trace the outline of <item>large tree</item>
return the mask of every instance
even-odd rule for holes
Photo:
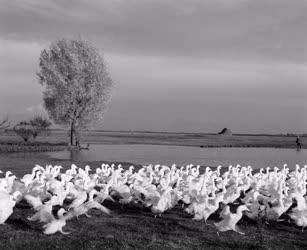
[[[76,137],[78,130],[90,127],[102,119],[107,104],[110,98],[110,93],[113,83],[107,70],[105,61],[96,48],[91,45],[88,41],[79,38],[77,39],[63,39],[53,42],[48,49],[44,49],[41,53],[39,60],[39,70],[37,73],[40,82],[44,87],[43,95],[44,105],[51,119],[57,124],[69,126],[70,131],[70,144],[75,145],[78,140]]]

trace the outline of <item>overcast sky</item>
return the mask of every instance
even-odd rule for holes
[[[264,133],[307,132],[307,0],[149,0],[0,0],[0,115],[8,114],[14,119],[21,119],[42,111],[42,91],[35,74],[38,68],[38,58],[41,50],[48,47],[51,41],[64,37],[71,37],[81,35],[98,47],[108,63],[110,73],[116,84],[111,104],[100,127],[102,129],[204,132],[217,132],[226,126],[236,133]]]

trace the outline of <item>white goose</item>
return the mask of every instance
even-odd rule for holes
[[[86,191],[78,189],[79,190],[75,189],[73,190],[77,192],[75,192],[72,194],[76,197],[75,198],[73,201],[68,207],[69,210],[75,208],[79,206],[85,202],[87,198],[87,194]],[[71,188],[70,191],[71,193]]]
[[[30,221],[37,221],[41,222],[48,223],[53,220],[52,209],[52,208],[54,204],[57,200],[57,198],[56,196],[52,196],[50,200],[44,203],[43,205],[39,206],[39,203],[35,203],[34,199],[30,200],[32,199],[29,197],[27,197],[27,200],[35,206],[36,213],[30,217],[26,218]]]
[[[36,174],[36,171],[40,170],[44,171],[44,168],[40,167],[42,166],[37,165],[32,169],[32,173],[30,174],[28,174],[24,175],[22,179],[20,180],[26,185],[24,186],[29,186],[32,182]]]
[[[307,225],[307,208],[306,210],[298,211],[299,210],[294,211],[288,215],[291,217],[289,218],[293,219],[296,225],[302,227],[302,231],[304,231],[304,229]]]
[[[86,202],[77,207],[76,207],[71,211],[69,212],[70,216],[76,216],[78,219],[78,216],[85,214],[87,217],[91,217],[87,214],[89,210],[94,208],[98,209],[106,214],[110,215],[110,210],[93,199],[94,195],[99,193],[95,190],[92,190],[89,194],[89,200]]]
[[[49,234],[54,234],[57,232],[59,232],[63,234],[69,234],[69,232],[65,232],[64,233],[63,228],[66,224],[66,220],[70,218],[71,217],[68,217],[64,216],[65,211],[66,212],[64,208],[62,208],[58,211],[57,216],[58,214],[58,219],[52,216],[52,217],[51,221],[43,226],[44,230],[44,234],[51,235]]]
[[[221,217],[223,220],[217,223],[214,223],[214,224],[219,231],[223,232],[227,231],[232,230],[241,234],[244,234],[244,232],[240,231],[237,225],[237,224],[242,217],[243,213],[243,211],[248,211],[248,207],[247,209],[246,205],[240,205],[237,209],[236,213],[231,213],[230,209],[228,205],[226,205],[221,213]]]
[[[22,195],[21,192],[17,191],[11,195],[7,193],[3,192],[0,192],[0,224],[4,224],[5,222],[8,218],[13,212],[13,209],[19,197],[20,196]]]

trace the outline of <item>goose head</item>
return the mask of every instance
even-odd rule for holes
[[[42,170],[41,171],[43,170],[44,172],[44,168],[40,167],[42,166],[36,165],[35,166],[32,170],[32,175],[31,173],[32,178],[34,178],[36,173],[36,171]]]
[[[90,173],[88,172],[92,170],[89,165],[86,165],[85,167],[85,171],[88,176],[88,174]]]
[[[177,169],[176,164],[172,164],[171,167],[172,170],[175,171]]]
[[[246,211],[250,211],[246,205],[244,204],[245,205],[240,205],[237,209],[237,213],[240,212]]]
[[[132,174],[133,174],[134,166],[132,164],[129,168],[129,173]]]
[[[51,170],[51,174],[52,174],[54,178],[57,177],[60,172],[60,170],[64,167],[60,166],[53,166],[55,167]]]
[[[46,165],[44,173],[45,172],[46,173],[50,173],[52,168],[52,165]]]
[[[5,175],[5,177],[6,179],[12,176],[12,172],[11,171],[7,171]],[[15,175],[15,177],[16,177],[16,176]]]
[[[218,167],[217,165],[217,170],[216,171],[219,177],[220,174],[220,171],[222,167],[220,164]]]
[[[21,192],[17,190],[17,191],[14,192],[11,197],[12,197],[13,201],[17,201],[21,199],[22,197],[22,193]]]
[[[212,171],[210,167],[206,167],[205,174],[208,174]]]
[[[100,175],[98,174],[102,173],[103,169],[102,171],[102,168],[98,168],[100,167],[96,168],[96,174]]]
[[[58,210],[57,214],[60,219],[61,219],[65,216],[64,215],[67,211],[63,208],[62,208]]]
[[[72,171],[73,169],[75,172],[78,167],[74,164],[72,164],[71,167]]]
[[[45,170],[43,167],[37,164],[36,164],[34,168],[33,167],[33,171],[35,171],[40,170],[44,172]]]
[[[96,190],[94,189],[90,191],[89,196],[89,201],[93,201],[94,197],[94,195],[100,193]]]

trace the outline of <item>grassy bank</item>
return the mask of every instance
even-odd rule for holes
[[[296,148],[296,142],[295,144],[296,136],[287,135],[289,136],[281,135],[243,135],[235,134],[231,136],[226,136],[214,134],[196,133],[184,133],[146,132],[100,131],[89,131],[82,133],[81,140],[82,143],[120,144],[142,144],[165,145],[193,146],[196,147],[265,147],[288,148]],[[37,138],[37,142],[60,143],[68,142],[67,131],[59,130],[52,130],[48,136],[41,136]],[[0,144],[9,141],[21,142],[20,140],[13,131],[9,131],[0,133]],[[307,148],[307,137],[301,137],[302,145],[303,148]]]

